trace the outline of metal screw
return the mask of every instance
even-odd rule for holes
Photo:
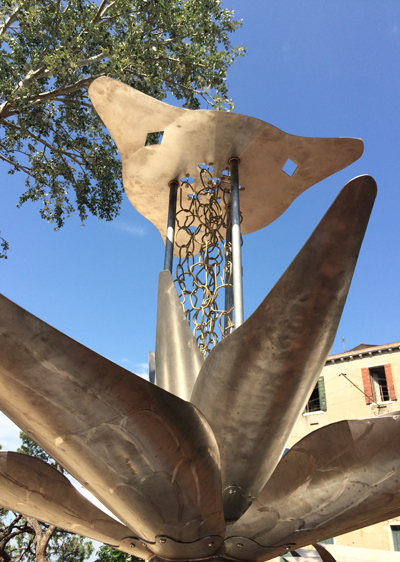
[[[131,543],[130,546],[130,548],[134,548],[137,546],[133,543]]]
[[[143,542],[142,545],[143,547],[147,548],[147,544]]]
[[[211,541],[208,543],[208,547],[211,547],[215,544],[213,543],[215,542]]]
[[[235,494],[236,492],[236,490],[234,489],[230,489],[229,492],[229,494]]]
[[[162,544],[166,543],[166,539],[165,538],[161,538],[160,541],[161,545]]]
[[[239,548],[243,548],[243,543],[237,543],[237,547]]]

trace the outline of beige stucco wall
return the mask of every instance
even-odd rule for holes
[[[370,417],[391,411],[400,410],[400,343],[390,345],[391,351],[385,345],[380,348],[373,348],[360,352],[349,352],[342,355],[330,356],[321,374],[324,378],[326,398],[326,412],[318,412],[301,415],[295,427],[287,446],[291,447],[306,435],[328,424],[343,420]],[[375,405],[367,405],[363,393],[362,368],[367,368],[384,365],[389,363],[392,367],[392,373],[395,390],[399,403],[395,401],[386,402],[379,407]],[[340,545],[372,549],[393,550],[393,544],[389,522],[384,522],[367,528],[340,536],[335,538],[335,544]],[[399,521],[392,520],[392,524],[400,525]],[[351,382],[340,374],[345,373]],[[350,383],[357,385],[358,389]]]

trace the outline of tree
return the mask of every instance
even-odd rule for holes
[[[130,555],[112,548],[105,545],[100,547],[96,554],[96,558],[95,562],[144,562],[144,560],[133,555]]]
[[[44,524],[34,518],[10,512],[0,507],[0,562],[83,562],[89,558],[94,550],[92,543],[77,535],[72,534],[57,528],[53,525]],[[61,470],[57,463],[24,433],[20,432],[22,444],[18,451],[38,458]]]
[[[201,98],[217,109],[229,108],[232,104],[227,97],[226,77],[228,68],[244,51],[243,47],[232,47],[228,35],[240,27],[240,22],[233,19],[233,12],[221,8],[219,0],[54,0],[0,0],[0,159],[9,166],[9,173],[22,172],[26,174],[26,190],[20,198],[18,206],[29,200],[42,202],[41,216],[60,228],[71,213],[77,209],[82,223],[90,213],[110,221],[118,214],[122,196],[121,167],[116,148],[88,101],[87,88],[94,79],[105,75],[122,81],[151,96],[162,99],[170,92],[188,108],[199,108]],[[1,256],[8,250],[6,240],[0,239]]]

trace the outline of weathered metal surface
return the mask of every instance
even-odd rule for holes
[[[37,519],[43,522],[54,524],[63,529],[115,547],[132,554],[132,548],[128,545],[124,546],[124,539],[136,532],[116,521],[96,507],[78,492],[65,476],[48,464],[36,458],[23,454],[11,452],[0,452],[0,505],[5,508]],[[146,556],[149,552],[139,543],[134,552],[141,556]]]
[[[215,177],[221,177],[222,171],[227,168],[229,159],[236,156],[241,160],[240,172],[241,184],[245,189],[241,195],[241,208],[243,215],[242,234],[253,232],[269,224],[281,215],[297,196],[316,183],[351,164],[360,157],[363,151],[362,140],[347,138],[308,138],[289,135],[263,121],[238,114],[206,110],[194,111],[173,107],[152,98],[124,84],[105,77],[94,80],[89,89],[90,99],[117,144],[122,159],[124,187],[131,202],[137,210],[156,226],[165,240],[169,192],[168,181],[178,180],[188,174],[193,177],[193,182],[200,182],[197,176],[198,164],[213,164]],[[163,130],[164,134],[160,145],[145,146],[147,133]],[[298,167],[291,178],[282,169],[288,159],[292,160]]]
[[[293,447],[281,460],[271,478],[256,500],[242,518],[229,528],[225,543],[226,553],[238,559],[262,561],[280,555],[285,546],[294,549],[361,528],[400,514],[400,416],[344,421],[326,426],[309,434]],[[251,559],[244,548],[238,550],[237,545],[242,536],[246,536],[252,544]]]
[[[207,418],[217,438],[221,456],[223,494],[226,519],[235,520],[246,510],[265,484],[278,463],[288,438],[312,390],[332,346],[376,193],[376,183],[370,176],[361,176],[347,183],[303,248],[260,306],[243,324],[214,348],[206,360],[196,381],[191,400]]]
[[[197,560],[203,558],[211,558],[212,554],[219,550],[223,545],[223,539],[221,536],[211,535],[190,543],[181,543],[174,540],[167,536],[157,536],[155,543],[148,543],[149,551],[158,555],[154,560],[160,559],[161,560]],[[141,543],[143,548],[145,543]],[[139,541],[133,541],[134,544]]]
[[[188,324],[171,275],[169,271],[162,271],[159,276],[156,340],[156,384],[166,390],[185,400],[189,401],[198,374],[204,362],[203,357]]]
[[[42,447],[122,521],[147,541],[154,543],[156,536],[168,536],[177,541],[190,543],[211,535],[223,535],[225,529],[221,499],[219,454],[215,439],[206,420],[194,406],[116,365],[69,338],[22,309],[4,297],[0,297],[0,409]]]

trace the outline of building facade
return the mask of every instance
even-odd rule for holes
[[[291,447],[309,433],[326,425],[346,419],[366,418],[400,410],[397,400],[400,395],[400,342],[380,346],[361,344],[348,352],[329,356],[303,414],[300,416],[287,446]],[[400,516],[399,518],[333,538],[331,543],[337,545],[391,551],[400,551]]]

